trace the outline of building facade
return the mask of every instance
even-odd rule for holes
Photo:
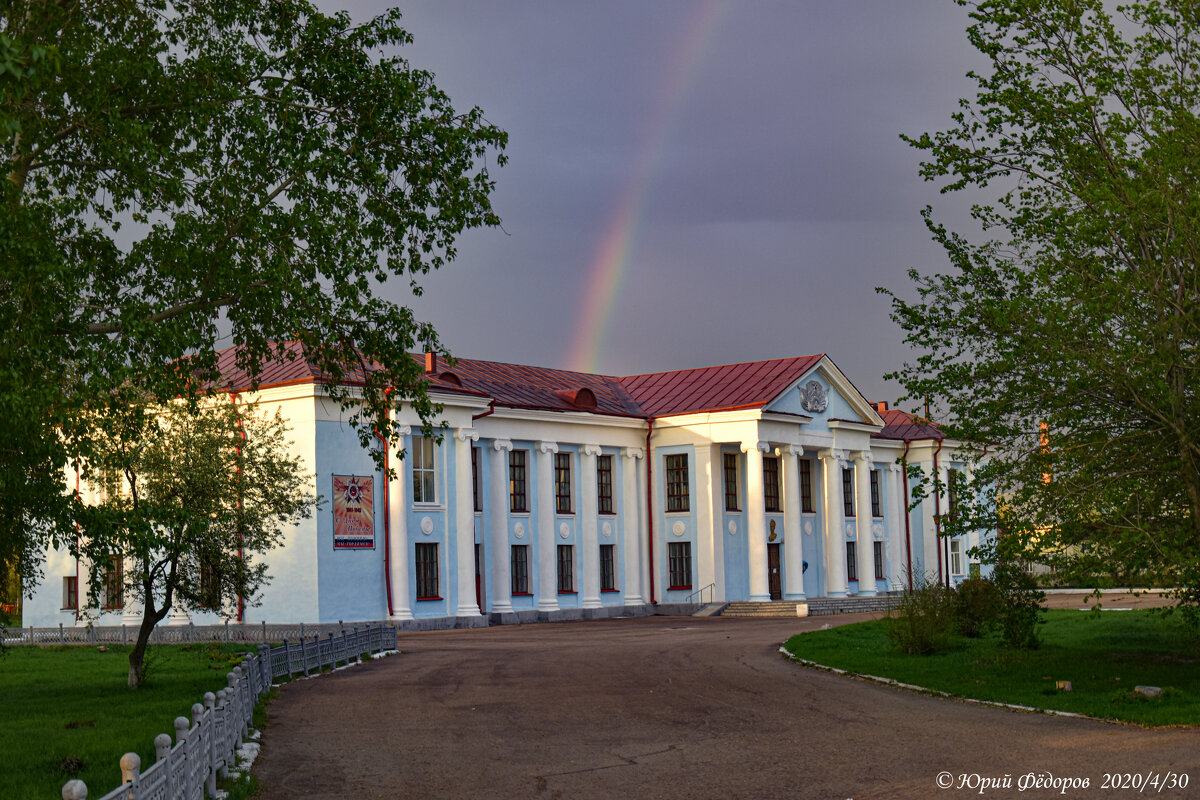
[[[615,377],[463,359],[448,367],[431,353],[424,358],[431,396],[444,407],[439,438],[423,436],[419,419],[401,404],[395,411],[400,436],[379,443],[397,477],[389,481],[296,345],[297,359],[270,364],[252,395],[229,350],[220,356],[231,389],[269,414],[278,409],[290,423],[293,451],[308,464],[323,505],[313,518],[286,532],[282,545],[265,555],[271,583],[244,608],[241,622],[326,622],[388,619],[420,626],[472,625],[646,613],[659,604],[878,595],[926,578],[955,582],[973,573],[969,552],[987,532],[951,539],[937,536],[938,521],[952,499],[937,491],[911,508],[914,495],[902,462],[952,485],[960,449],[934,427],[865,399],[827,356],[819,355],[623,377]],[[88,575],[65,550],[48,553],[44,581],[24,607],[24,625],[134,624],[141,612],[111,578],[100,609],[80,609]],[[171,622],[205,624],[224,619],[217,612],[176,612]],[[80,485],[85,500],[96,500],[96,488]]]

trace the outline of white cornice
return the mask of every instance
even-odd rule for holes
[[[830,420],[828,424],[831,430],[838,431],[842,430],[869,433],[876,433],[880,431],[883,426],[874,424],[837,420]]]
[[[645,419],[581,412],[561,412],[527,409],[506,408],[497,406],[494,414],[488,415],[498,420],[517,420],[541,422],[554,422],[583,425],[596,425],[645,430],[647,426]]]

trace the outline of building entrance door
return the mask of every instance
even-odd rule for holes
[[[768,567],[770,600],[782,600],[780,568],[780,552],[781,546],[777,543],[768,543]]]

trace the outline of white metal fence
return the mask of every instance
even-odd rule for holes
[[[127,752],[119,761],[124,784],[98,800],[201,800],[216,797],[216,780],[227,776],[228,769],[234,765],[238,746],[247,734],[256,702],[276,678],[314,671],[356,659],[361,662],[363,655],[396,648],[396,629],[388,624],[374,624],[365,628],[357,628],[335,635],[332,631],[295,642],[285,640],[281,647],[260,644],[257,653],[248,655],[227,677],[228,685],[216,693],[204,693],[203,702],[192,705],[190,721],[182,715],[174,720],[175,744],[166,732],[155,737],[156,762],[141,772],[140,756]],[[88,788],[82,781],[74,780],[63,786],[62,800],[85,800]]]
[[[226,623],[211,625],[158,625],[152,632],[149,642],[153,644],[172,644],[198,642],[257,643],[277,643],[307,639],[316,633],[323,637],[330,633],[341,635],[348,629],[343,622],[314,624],[296,623]],[[5,645],[108,644],[133,644],[137,639],[138,625],[102,626],[83,625],[67,626],[61,624],[57,627],[35,628],[0,628],[0,637]],[[364,627],[390,624],[382,621],[354,623],[360,628]]]

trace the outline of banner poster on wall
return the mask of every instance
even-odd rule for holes
[[[374,547],[373,491],[373,476],[345,476],[333,475],[334,548],[362,549]]]

